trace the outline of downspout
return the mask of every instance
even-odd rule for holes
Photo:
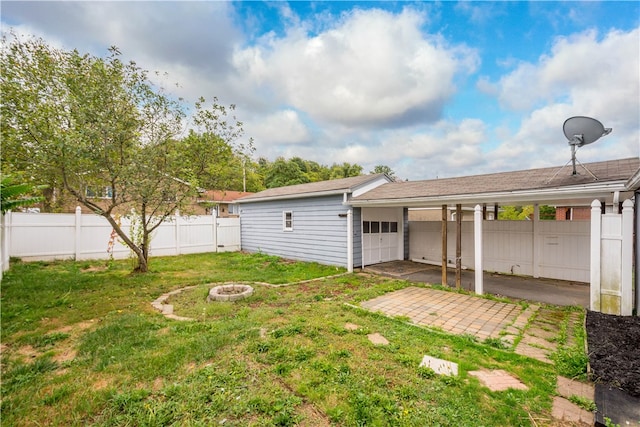
[[[353,213],[350,208],[347,213],[347,268],[349,273],[353,273],[353,217]]]

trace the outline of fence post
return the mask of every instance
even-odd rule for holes
[[[633,305],[632,277],[633,261],[633,201],[629,199],[623,202],[622,217],[622,246],[621,296],[621,315],[626,316],[632,315]]]
[[[601,311],[600,295],[601,281],[601,261],[600,257],[601,251],[601,204],[599,200],[594,200],[591,204],[591,230],[590,273],[590,309],[597,312]]]
[[[213,250],[214,252],[218,252],[217,236],[218,235],[217,230],[218,232],[217,213],[215,206],[212,210],[212,222],[213,244]]]
[[[10,255],[9,250],[10,246],[11,224],[11,211],[8,211],[4,214],[0,214],[0,281],[2,278],[3,272],[8,270],[10,266]]]
[[[180,255],[181,254],[180,241],[181,237],[180,222],[180,211],[176,209],[175,214],[175,238],[176,242],[175,243],[175,247],[176,255]]]
[[[75,210],[75,221],[74,250],[75,254],[74,255],[74,260],[80,260],[81,235],[82,228],[82,216],[81,207],[77,206]]]

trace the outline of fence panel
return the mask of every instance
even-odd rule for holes
[[[549,278],[585,282],[589,282],[590,268],[589,246],[590,226],[589,221],[539,221],[535,235],[532,221],[483,221],[483,266],[486,271],[534,276],[535,257],[539,268],[538,276]],[[441,222],[433,221],[410,221],[410,258],[432,262],[438,264],[441,259]],[[474,268],[473,222],[465,220],[462,224],[462,263],[465,267]],[[449,265],[455,265],[456,224],[448,221],[447,230],[447,248]],[[536,246],[538,253],[533,256]],[[538,244],[534,245],[535,238]]]
[[[114,235],[112,226],[104,217],[92,214],[57,214],[12,212],[3,219],[8,223],[2,228],[2,239],[7,242],[2,254],[3,259],[10,257],[17,257],[27,261],[63,259],[107,259],[112,256],[117,259],[130,257],[130,249]],[[216,218],[212,216],[195,216],[183,217],[178,215],[170,218],[162,223],[152,234],[150,252],[152,256],[157,256],[224,251],[240,250],[240,218]],[[120,221],[124,232],[129,236],[131,224],[129,220],[123,217]],[[2,268],[7,269],[8,261],[2,263]],[[111,254],[106,251],[112,242]]]
[[[239,251],[241,248],[240,219],[241,218],[217,218],[217,252]]]

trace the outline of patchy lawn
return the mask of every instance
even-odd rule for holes
[[[1,417],[5,425],[197,425],[254,426],[390,425],[405,426],[428,425],[474,426],[543,425],[549,421],[556,380],[555,367],[480,343],[468,336],[453,336],[408,325],[401,319],[391,319],[353,307],[360,301],[415,284],[357,273],[278,288],[254,284],[255,293],[245,301],[205,303],[211,284],[234,281],[282,284],[343,273],[341,269],[314,264],[293,262],[259,254],[222,253],[152,259],[150,274],[130,275],[130,262],[86,262],[14,263],[2,282],[2,386]],[[467,372],[482,369],[503,369],[521,380],[529,389],[491,392]],[[175,314],[195,319],[185,322],[169,320],[153,309],[149,303],[165,292],[192,285],[196,287],[170,298]],[[418,365],[425,354],[459,363],[459,377],[439,376]],[[371,344],[366,335],[377,331],[391,342],[387,346]]]

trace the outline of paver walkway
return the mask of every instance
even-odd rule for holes
[[[516,322],[526,324],[526,319],[519,319],[524,309],[519,305],[500,302],[457,293],[418,287],[408,287],[361,303],[362,307],[372,311],[376,311],[391,316],[406,316],[414,323],[418,325],[441,328],[442,330],[456,334],[470,334],[482,340],[489,338],[499,338],[505,329]]]
[[[470,334],[482,340],[489,338],[499,338],[508,344],[513,344],[515,337],[523,336],[514,351],[518,354],[536,359],[548,363],[553,363],[549,357],[557,348],[557,338],[560,332],[559,325],[565,315],[555,310],[532,304],[524,310],[521,305],[499,302],[474,296],[427,288],[408,287],[361,303],[363,308],[390,316],[405,316],[418,325],[437,327],[454,334]],[[574,394],[593,401],[593,390],[586,385],[558,377],[558,396],[554,397],[552,414],[557,420],[575,425],[593,425],[593,413],[584,410],[568,400]],[[478,376],[489,389],[518,388],[520,383],[517,379],[499,371],[478,372],[471,375]],[[567,331],[572,331],[579,314],[574,312],[569,314]],[[567,342],[571,344],[574,337],[568,333]]]

